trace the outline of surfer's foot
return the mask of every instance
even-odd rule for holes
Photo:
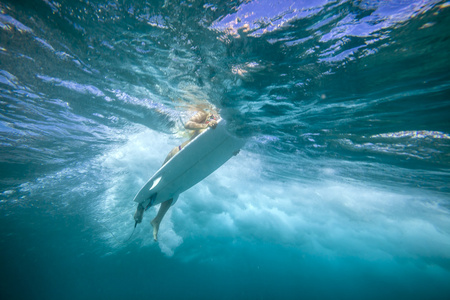
[[[153,220],[152,219],[151,224],[153,228],[153,235],[154,241],[157,241],[157,237],[159,229],[159,222],[155,221],[157,220]]]
[[[144,211],[144,207],[140,204],[138,204],[138,206],[134,215],[134,219],[136,222],[137,223],[141,223],[143,218]]]

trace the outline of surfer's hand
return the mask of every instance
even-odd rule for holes
[[[210,127],[214,129],[215,129],[217,125],[217,121],[215,120],[213,120],[208,123],[208,127]]]

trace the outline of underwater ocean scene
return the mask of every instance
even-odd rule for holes
[[[450,299],[450,2],[430,0],[333,1],[329,0],[149,1],[113,0],[0,0],[0,299]],[[158,242],[153,241],[151,222],[159,207],[151,207],[134,231],[135,194],[160,167],[169,151],[187,139],[180,120],[194,108],[215,107],[226,121],[229,133],[246,141],[239,154],[201,182],[180,195],[161,223]]]

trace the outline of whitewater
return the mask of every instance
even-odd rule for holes
[[[0,283],[2,299],[369,299],[448,299],[450,295],[450,35],[450,2],[433,0],[334,1],[328,0],[170,1],[68,0],[0,1]],[[146,211],[143,222],[134,230],[135,194],[160,167],[169,151],[187,139],[180,120],[196,106],[214,105],[227,122],[230,133],[246,141],[239,154],[201,182],[182,194],[161,223],[158,242],[153,241],[150,221],[157,212],[157,206]]]

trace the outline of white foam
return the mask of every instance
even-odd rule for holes
[[[360,256],[370,260],[387,256],[415,258],[420,257],[431,257],[450,258],[450,220],[448,211],[439,206],[439,197],[429,192],[412,189],[404,190],[388,187],[381,189],[370,185],[366,182],[352,183],[341,181],[330,181],[316,182],[312,185],[293,180],[284,182],[265,179],[260,176],[264,167],[256,155],[245,152],[229,162],[204,181],[185,193],[184,199],[177,204],[181,212],[174,214],[173,222],[193,229],[198,236],[208,236],[239,237],[272,243],[294,246],[311,253],[332,253],[336,255],[344,255]]]
[[[281,181],[263,174],[273,174],[274,165],[265,165],[259,155],[243,151],[233,158],[209,177],[181,195],[179,199],[161,223],[158,246],[165,255],[171,256],[186,239],[206,240],[202,247],[208,248],[208,238],[212,236],[228,239],[241,239],[288,245],[310,253],[325,255],[347,255],[363,257],[367,259],[438,257],[444,259],[450,258],[450,219],[448,211],[439,206],[441,198],[437,195],[417,189],[401,189],[397,187],[378,188],[366,182],[348,182],[335,177],[333,181],[325,180],[339,168],[339,164],[333,163],[333,169],[324,169],[324,180],[306,183],[294,178]],[[126,224],[131,224],[135,206],[132,200],[135,194],[145,182],[160,166],[166,155],[179,141],[170,139],[167,135],[147,130],[131,135],[126,143],[110,151],[102,157],[103,175],[109,177],[108,187],[101,199],[101,211],[97,212],[110,222],[111,230],[124,237],[130,232]],[[142,247],[155,245],[152,239],[150,221],[156,213],[155,207],[145,213],[144,221],[137,229],[134,240],[140,240]]]

